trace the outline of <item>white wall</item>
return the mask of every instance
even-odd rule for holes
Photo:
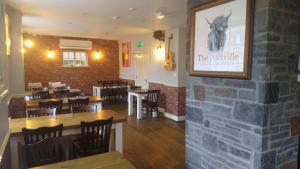
[[[11,55],[9,56],[10,74],[10,82],[11,80],[10,87],[10,92],[15,95],[16,94],[20,94],[25,92],[24,71],[24,60],[22,50],[22,31],[21,33],[22,27],[22,15],[20,11],[8,6],[6,6],[6,11],[9,16],[10,28],[11,48]]]
[[[159,58],[154,54],[155,50],[159,44],[159,41],[154,39],[152,34],[148,34],[132,36],[124,39],[120,41],[120,78],[127,79],[135,80],[136,70],[135,66],[137,59],[141,58],[136,58],[135,54],[143,51],[143,64],[144,78],[149,82],[153,82],[163,84],[170,86],[178,87],[185,86],[185,41],[185,28],[174,28],[176,29],[167,30],[166,33],[165,41],[168,42],[168,38],[171,33],[173,34],[173,39],[171,42],[171,51],[175,52],[176,63],[176,67],[175,71],[165,71],[163,67],[164,65],[164,59]],[[131,66],[128,68],[122,68],[121,47],[121,42],[131,42]],[[144,46],[142,49],[138,49],[136,44],[139,40],[144,42]],[[165,44],[162,45],[165,46]]]
[[[4,21],[5,13],[5,9],[3,0],[0,0],[0,63],[0,68],[3,76],[2,77],[0,81],[0,145],[1,145],[8,130],[8,108],[7,101],[8,97],[3,92],[9,90],[9,70],[8,57],[6,54],[6,48],[5,43],[6,45],[5,34],[5,19]]]

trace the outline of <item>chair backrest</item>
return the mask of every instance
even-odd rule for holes
[[[106,120],[98,120],[91,122],[86,122],[82,121],[81,124],[81,129],[83,138],[81,143],[87,146],[83,146],[85,150],[82,150],[88,152],[88,150],[98,149],[100,153],[107,152],[109,151],[109,145],[111,129],[113,119],[112,117]]]
[[[43,99],[50,98],[51,97],[49,91],[47,90],[35,90],[37,91],[32,91],[32,99],[36,100],[39,99]]]
[[[154,104],[158,105],[158,101],[160,93],[160,90],[149,90],[147,94],[147,101],[152,103],[156,103]]]
[[[63,101],[61,100],[52,100],[50,101],[40,101],[39,104],[39,108],[43,108],[55,110],[56,111],[51,113],[50,111],[50,115],[56,115],[56,112],[61,112],[63,104]]]
[[[76,112],[85,112],[90,111],[87,109],[89,104],[89,99],[88,97],[86,98],[69,98],[68,101],[69,107],[69,111],[73,113]]]
[[[49,111],[47,110],[49,109],[42,108],[40,109],[31,110],[27,111],[28,117],[36,117],[47,116],[51,115]]]
[[[140,86],[131,85],[130,88],[130,90],[138,90],[143,88]]]
[[[50,127],[42,127],[34,129],[32,129],[22,128],[22,134],[24,139],[25,145],[35,144],[36,143],[46,138],[58,137],[62,136],[63,124],[61,124],[56,126]]]
[[[54,90],[54,92],[53,90],[55,97],[60,98],[64,98],[68,97],[69,93],[69,89],[62,89],[58,90]]]
[[[62,145],[63,144],[58,143],[55,138],[46,138],[34,144],[26,145],[25,144],[25,149],[27,161],[27,167],[30,168],[59,162],[64,161],[65,157],[64,156]]]

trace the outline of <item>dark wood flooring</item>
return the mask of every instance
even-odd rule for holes
[[[184,169],[185,162],[184,160],[185,152],[184,137],[185,126],[184,122],[177,123],[171,120],[167,119],[163,117],[155,118],[148,117],[141,120],[138,120],[133,116],[128,118],[126,123],[124,125],[124,156],[139,169]],[[102,108],[114,110],[119,113],[127,113],[127,107],[125,103],[121,105],[106,105]]]

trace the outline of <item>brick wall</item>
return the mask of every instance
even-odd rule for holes
[[[290,119],[291,117],[300,115],[300,84],[296,78],[295,66],[297,62],[299,43],[299,37],[298,32],[300,27],[299,18],[300,1],[296,0],[285,1],[281,0],[258,0],[255,6],[255,17],[252,53],[252,72],[250,80],[241,80],[220,78],[194,77],[187,75],[186,146],[186,168],[193,169],[284,169],[294,165],[297,155],[298,137],[291,137],[290,130]],[[192,7],[208,1],[206,0],[188,0],[188,6],[189,16]],[[189,59],[189,53],[187,53],[187,59]]]
[[[92,85],[100,80],[115,80],[119,78],[119,64],[118,53],[119,55],[118,42],[115,40],[91,39],[93,46],[91,50],[88,51],[89,58],[88,56],[89,67],[74,68],[68,67],[63,67],[62,58],[62,51],[59,47],[59,39],[63,37],[54,36],[50,36],[38,35],[34,36],[29,34],[24,34],[24,39],[30,38],[33,41],[34,45],[32,48],[25,48],[24,58],[25,76],[25,84],[27,85],[28,82],[41,82],[45,85],[47,85],[49,81],[60,81],[69,85],[73,88],[77,88],[83,90],[85,94],[90,95],[92,94]],[[46,56],[46,52],[51,47],[55,52],[56,56],[54,59],[50,59]],[[93,59],[94,53],[98,48],[102,53],[102,58],[100,61]],[[80,39],[87,40],[82,38],[75,38],[65,37],[71,39]]]
[[[160,91],[159,103],[159,107],[164,108],[166,112],[170,113],[176,116],[184,116],[185,114],[185,87],[175,87],[169,86],[162,84],[150,82],[149,85],[149,89],[159,89]]]

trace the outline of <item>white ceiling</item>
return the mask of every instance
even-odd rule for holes
[[[23,32],[38,34],[55,35],[65,36],[86,37],[114,39],[121,39],[130,35],[148,33],[160,29],[168,29],[178,27],[186,26],[186,4],[187,0],[6,0],[6,3],[20,10],[23,15]],[[167,10],[168,14],[166,18],[161,20],[156,19],[155,13],[159,8],[164,8]],[[119,16],[119,20],[113,20],[112,16]],[[128,8],[136,8],[136,11],[129,11]]]

